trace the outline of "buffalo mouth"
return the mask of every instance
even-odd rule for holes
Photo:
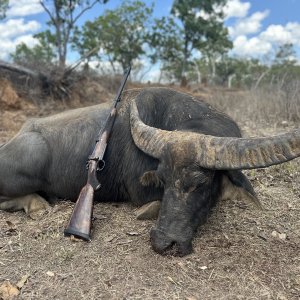
[[[190,254],[193,250],[192,245],[192,241],[190,240],[183,241],[179,241],[173,238],[171,238],[165,233],[161,230],[156,228],[152,228],[150,232],[150,239],[153,250],[158,253],[162,255],[168,255],[179,256],[181,257]]]

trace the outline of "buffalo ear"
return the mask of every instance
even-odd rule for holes
[[[140,178],[140,183],[144,186],[149,186],[162,187],[163,185],[162,181],[160,179],[157,175],[157,172],[155,170],[151,170],[144,173]]]
[[[254,204],[257,208],[262,210],[263,206],[257,197],[251,184],[247,177],[239,170],[234,170],[232,171],[228,171],[223,175],[222,182],[222,192],[220,196],[221,200],[230,198],[234,198],[241,199],[249,203]]]

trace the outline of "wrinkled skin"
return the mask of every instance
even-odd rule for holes
[[[193,161],[185,160],[178,160],[180,157],[175,149],[170,149],[173,147],[168,147],[165,152],[156,171],[146,172],[140,181],[155,185],[159,184],[164,187],[164,192],[159,215],[156,225],[151,231],[150,236],[153,249],[160,254],[164,254],[171,253],[175,255],[183,256],[189,254],[192,250],[192,240],[199,225],[205,222],[210,209],[214,204],[220,190],[220,176],[216,176],[215,171],[204,169],[197,165]],[[147,180],[143,179],[148,176]]]

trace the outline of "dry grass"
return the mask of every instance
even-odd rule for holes
[[[233,119],[242,124],[246,124],[247,122],[254,123],[259,127],[269,126],[280,127],[300,123],[300,83],[299,86],[295,84],[294,88],[291,87],[291,90],[283,89],[278,86],[246,91],[233,91],[215,90],[207,99],[213,106],[230,115]]]
[[[266,169],[248,171],[247,173],[265,209],[261,211],[236,199],[232,199],[220,202],[205,225],[201,227],[194,241],[194,253],[183,258],[160,256],[151,249],[149,238],[149,231],[154,222],[136,220],[134,213],[135,208],[128,204],[99,203],[95,205],[95,217],[92,243],[74,241],[63,237],[63,231],[73,207],[72,203],[64,201],[57,203],[41,220],[32,220],[21,212],[14,213],[0,212],[0,284],[6,280],[15,284],[25,275],[29,276],[20,290],[20,299],[176,299],[275,299],[282,300],[299,299],[300,293],[300,161],[296,160],[282,165]],[[269,121],[276,119],[277,127],[287,119],[262,116],[262,110],[256,111],[252,105],[245,107],[254,94],[238,92],[229,95],[215,96],[218,105],[223,105],[223,110],[227,111],[240,122],[247,135],[271,134],[287,129],[281,127],[276,129]],[[0,144],[11,136],[15,130],[1,128]],[[6,118],[12,119],[14,114],[22,113],[26,118],[26,112],[12,110],[5,113]],[[275,110],[267,104],[266,111]],[[262,102],[257,95],[256,104]]]

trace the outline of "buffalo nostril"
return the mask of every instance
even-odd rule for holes
[[[176,250],[176,256],[185,256],[192,253],[193,251],[192,242],[190,241],[186,242],[179,242],[175,244]]]
[[[150,239],[153,250],[158,253],[163,254],[166,249],[172,244],[172,240],[167,237],[162,231],[154,228],[152,228],[150,232]]]
[[[150,238],[153,250],[158,253],[164,255],[180,256],[181,257],[187,255],[191,253],[193,249],[191,240],[182,242],[181,241],[177,241],[168,237],[164,232],[158,229],[154,228],[150,230]]]

